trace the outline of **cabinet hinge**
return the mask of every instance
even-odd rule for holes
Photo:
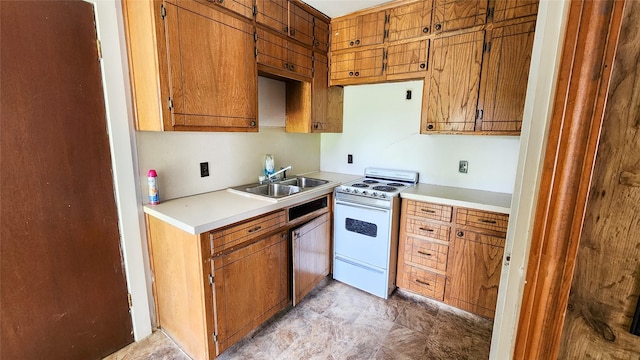
[[[166,9],[163,4],[159,5],[161,6],[160,10],[161,18],[164,20],[166,16]]]
[[[487,21],[488,21],[492,20],[494,16],[495,8],[492,7],[487,9],[487,18],[486,16]]]
[[[390,14],[386,14],[385,17],[385,24],[390,22]]]
[[[482,119],[483,117],[483,110],[481,109],[477,109],[476,114],[476,119]]]
[[[99,39],[96,39],[97,50],[98,58],[101,59],[102,59],[102,52],[101,43]]]
[[[388,29],[384,31],[384,34],[383,39],[388,39],[389,37],[389,31]]]
[[[173,103],[171,97],[169,97],[168,100],[168,106],[169,110],[173,110]]]
[[[258,55],[258,51],[257,47],[254,47],[254,57],[258,58],[257,57]]]
[[[257,6],[255,5],[253,5],[252,12],[253,16],[256,16],[257,14]]]
[[[214,283],[214,276],[211,274],[208,275],[209,283],[211,285],[215,284]]]
[[[213,333],[212,336],[212,341],[215,343],[217,343],[218,335],[215,333]]]
[[[490,52],[491,50],[491,42],[486,42],[483,46],[483,52]]]
[[[254,32],[254,42],[257,42],[258,41],[258,37],[257,32]]]
[[[132,297],[130,293],[128,293],[127,296],[127,298],[129,309],[132,309]]]

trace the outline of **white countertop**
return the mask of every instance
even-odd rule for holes
[[[440,204],[465,207],[494,212],[510,214],[511,199],[512,195],[507,193],[501,193],[477,190],[420,183],[405,190],[399,195],[403,198],[414,200],[430,202]]]
[[[250,194],[239,194],[223,190],[200,194],[166,201],[158,205],[144,205],[144,212],[168,223],[191,234],[198,234],[279,209],[326,194],[331,193],[336,186],[363,177],[356,175],[351,175],[327,172],[315,172],[301,175],[329,181],[329,183],[283,198],[277,202],[260,198]]]
[[[195,235],[302,202],[326,194],[331,193],[336,186],[362,177],[363,176],[326,172],[315,172],[301,175],[329,181],[328,183],[281,199],[276,202],[249,194],[241,194],[224,190],[200,194],[166,201],[158,205],[144,205],[144,212],[187,232]],[[400,196],[406,199],[473,208],[483,210],[508,214],[510,212],[511,194],[491,192],[427,184],[418,184],[403,191]]]

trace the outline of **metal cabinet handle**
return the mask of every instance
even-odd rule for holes
[[[359,45],[360,44],[360,40],[357,39],[355,42],[356,45]]]
[[[355,42],[354,44],[354,41],[350,41],[349,44],[350,46],[354,46]]]
[[[431,213],[434,214],[435,212],[435,210],[421,208],[420,210],[427,213]]]
[[[422,31],[424,32],[422,33],[428,33],[429,32],[429,28],[428,27],[424,27]]]
[[[296,31],[294,30],[296,29],[291,29],[290,31],[290,35],[293,36],[295,36]]]
[[[419,254],[427,256],[433,256],[433,254],[432,253],[428,253],[421,251],[417,251]]]
[[[314,44],[316,45],[314,46],[319,46],[320,44],[320,42],[316,40]]]
[[[442,29],[442,25],[440,24],[436,24],[435,27],[436,30],[438,31]]]
[[[290,65],[289,66],[289,70],[294,71],[294,65],[292,64]]]
[[[251,127],[255,127],[256,126],[256,122],[255,121],[251,121],[250,124]]]
[[[458,231],[457,234],[458,237],[462,237],[464,236],[464,232],[460,231]]]
[[[356,71],[355,74],[355,76],[359,76],[359,72]]]
[[[256,226],[255,228],[248,230],[248,233],[251,233],[261,230],[262,227],[260,226]]]
[[[349,72],[349,76],[353,76],[354,73],[351,71]]]
[[[434,232],[434,230],[433,229],[423,228],[425,227],[420,227],[419,230],[430,232]]]
[[[430,286],[432,285],[428,282],[425,282],[418,279],[417,279],[414,281],[420,284],[427,285],[425,286]]]
[[[419,65],[420,69],[425,69],[426,68],[426,64],[424,63],[422,63]]]
[[[289,65],[290,64],[286,63],[284,64],[284,68],[289,69]]]

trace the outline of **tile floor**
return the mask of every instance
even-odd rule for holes
[[[418,359],[488,359],[492,326],[492,321],[401,291],[397,291],[386,301],[336,281],[327,280],[316,288],[297,307],[287,309],[268,321],[218,357],[219,360],[244,359]],[[131,345],[109,356],[105,360],[160,359],[189,360],[187,356],[161,331],[157,331],[142,341]]]

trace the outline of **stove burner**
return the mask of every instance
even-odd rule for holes
[[[379,183],[379,182],[375,180],[368,179],[366,180],[361,181],[366,184],[374,184]]]
[[[397,183],[391,182],[393,183],[388,183],[385,185],[395,187],[401,187],[406,185],[401,183]]]
[[[374,186],[373,189],[374,190],[386,192],[392,192],[398,189],[394,188],[396,187],[388,186]]]
[[[358,183],[350,185],[357,188],[365,188],[370,187],[366,184],[361,183]]]

